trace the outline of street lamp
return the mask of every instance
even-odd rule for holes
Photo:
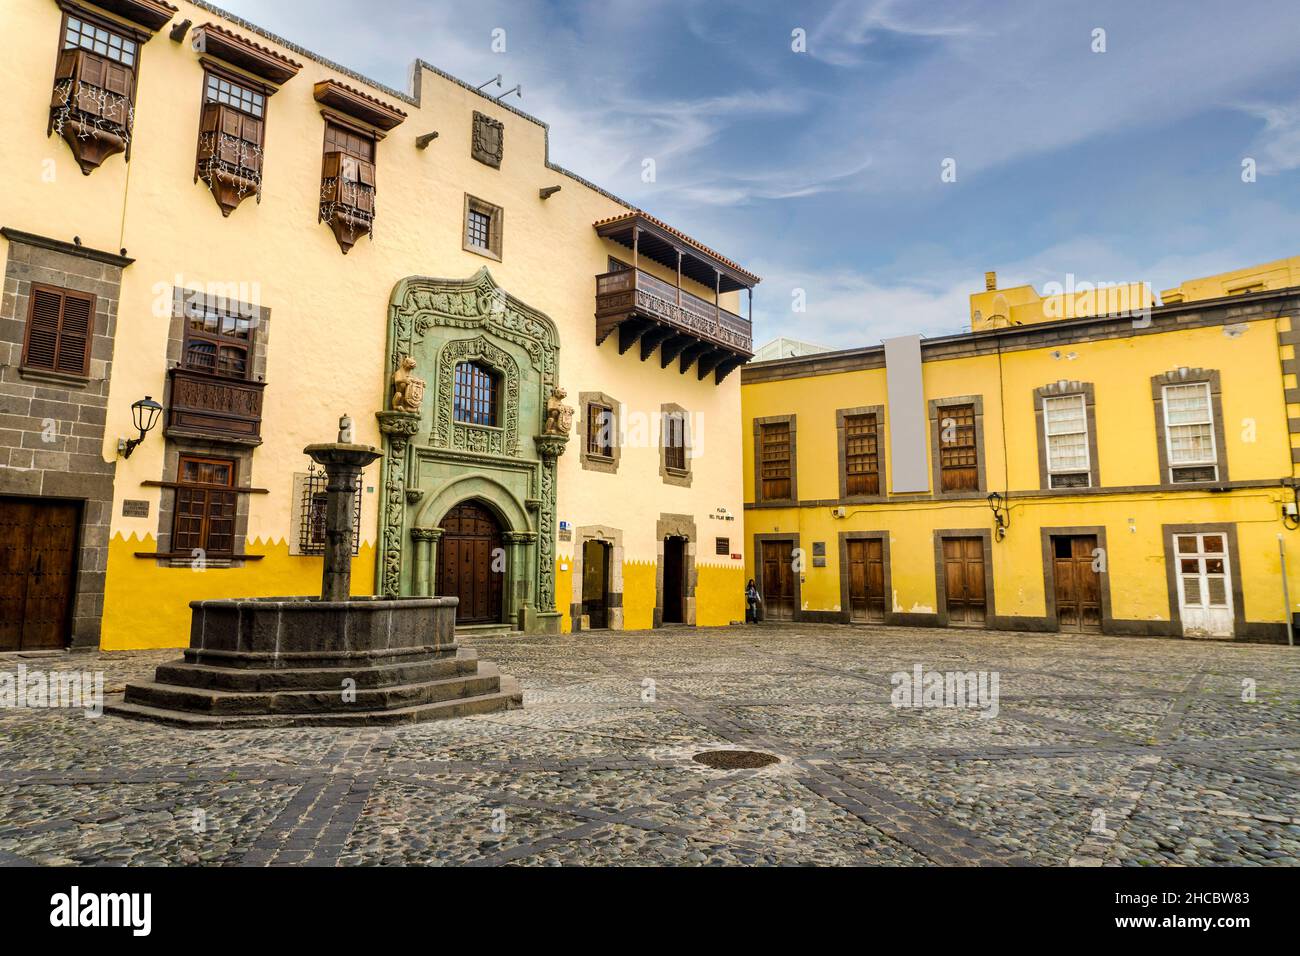
[[[1005,538],[1010,526],[1009,510],[1006,506],[1006,499],[1002,494],[995,491],[987,495],[987,501],[993,513],[995,524],[995,539],[1000,542]]]
[[[134,402],[131,407],[133,423],[139,434],[139,438],[127,439],[119,439],[118,452],[124,458],[129,458],[135,447],[143,441],[146,435],[155,425],[163,407],[153,400],[151,396],[146,395],[144,399]]]

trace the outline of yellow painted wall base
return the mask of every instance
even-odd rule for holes
[[[119,533],[110,540],[101,640],[102,650],[132,650],[188,647],[190,635],[190,601],[206,599],[311,595],[320,593],[322,558],[291,556],[286,541],[249,541],[248,552],[266,555],[263,559],[238,568],[211,568],[201,571],[185,568],[159,568],[155,561],[135,557],[135,552],[157,552],[153,536],[123,538]],[[374,594],[374,547],[364,542],[352,563],[352,594],[363,595]]]
[[[725,626],[736,620],[743,621],[745,612],[744,589],[746,581],[745,568],[738,566],[697,565],[698,577],[696,591],[696,622],[698,626]]]

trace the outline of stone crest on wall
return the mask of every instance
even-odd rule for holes
[[[494,168],[500,168],[503,156],[503,123],[476,110],[473,114],[472,157],[478,161]]]

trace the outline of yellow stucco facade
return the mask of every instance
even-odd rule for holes
[[[83,518],[106,530],[107,540],[80,549],[72,643],[114,649],[182,646],[188,642],[188,601],[209,597],[314,593],[319,589],[321,557],[293,553],[306,444],[332,440],[344,412],[355,421],[356,442],[384,446],[375,413],[387,408],[389,303],[396,284],[412,276],[468,281],[486,266],[497,289],[553,322],[559,342],[555,381],[574,406],[582,393],[601,393],[621,403],[624,426],[642,417],[649,431],[622,439],[617,474],[583,467],[576,433],[555,468],[554,602],[563,629],[573,627],[575,529],[603,526],[619,536],[624,627],[650,627],[663,603],[661,522],[670,515],[692,529],[686,573],[693,624],[722,625],[743,616],[740,483],[739,374],[718,379],[621,349],[618,334],[595,343],[595,276],[608,272],[610,257],[631,261],[632,251],[596,233],[593,223],[630,212],[627,204],[548,161],[546,125],[423,64],[416,64],[410,93],[389,90],[201,5],[186,2],[154,33],[118,15],[133,4],[75,5],[71,12],[140,35],[129,159],[113,154],[87,176],[60,135],[48,135],[50,92],[66,14],[56,0],[10,0],[0,11],[0,76],[9,90],[0,149],[16,179],[0,203],[9,313],[19,340],[28,281],[52,281],[51,266],[33,264],[42,256],[57,257],[60,284],[99,283],[97,305],[110,329],[98,328],[87,377],[103,408],[86,414],[99,430],[79,428],[75,406],[56,443],[112,488],[81,506]],[[259,443],[225,446],[169,437],[169,369],[178,354],[175,290],[217,291],[259,310],[258,369],[264,380]],[[194,48],[192,32],[209,23],[302,67],[266,95],[261,192],[225,216],[194,169],[208,56]],[[323,106],[313,91],[333,80],[407,115],[375,143],[376,215],[372,236],[362,236],[345,254],[318,212],[322,185]],[[248,560],[212,561],[201,569],[157,557],[175,504],[178,452],[229,455],[240,464],[240,541]],[[50,498],[55,479],[21,478],[18,471],[59,468],[21,429],[40,429],[37,403],[82,401],[85,385],[21,376],[21,341],[11,347],[3,381],[15,448],[31,448],[0,477],[0,494]],[[377,465],[364,478],[353,593],[375,593],[382,488]],[[689,482],[666,482],[661,470],[661,408],[683,409],[692,422]],[[498,256],[466,249],[467,196],[499,208]],[[147,394],[164,404],[163,418],[127,459],[119,454],[118,439],[134,437],[131,404]],[[498,167],[474,158],[476,112],[498,122],[502,146]],[[682,289],[712,303],[718,290],[685,276]],[[641,255],[640,270],[673,283],[674,271]],[[723,291],[720,308],[741,312],[741,296]],[[519,427],[529,449],[541,420]],[[168,37],[173,25],[193,22],[191,36]],[[714,538],[731,534],[726,555],[715,555]],[[247,77],[239,67],[222,61],[231,76]]]
[[[972,333],[919,342],[919,388],[906,401],[930,409],[930,431],[921,442],[926,485],[899,493],[891,430],[902,409],[891,401],[885,348],[867,348],[746,366],[743,379],[747,568],[762,581],[765,548],[803,552],[791,582],[772,581],[777,565],[768,568],[765,601],[793,604],[792,617],[807,620],[880,620],[900,624],[957,624],[945,612],[970,579],[986,585],[970,622],[1000,628],[1286,640],[1280,544],[1288,549],[1291,607],[1300,593],[1293,479],[1300,427],[1293,320],[1300,295],[1300,258],[1186,283],[1143,315],[1044,317],[1043,298],[1027,286],[1003,295],[995,287],[971,296]],[[944,407],[973,406],[975,449],[967,487],[946,493],[935,456],[944,456]],[[880,440],[859,460],[880,476],[868,495],[845,494],[845,433],[839,410],[873,414]],[[1212,440],[1206,465],[1182,469],[1167,440],[1186,434],[1163,417],[1165,403],[1184,398],[1203,403],[1213,421],[1188,413]],[[1079,412],[1069,430],[1079,453],[1075,475],[1054,477],[1045,460],[1044,399]],[[1058,575],[1091,572],[1095,594],[1082,629],[1074,612],[1065,624],[1058,603],[1078,601]],[[845,543],[857,537],[884,541],[884,549],[855,558],[875,567],[855,571]],[[765,423],[782,440],[766,473],[761,452]],[[971,539],[969,579],[951,537]],[[1067,553],[1076,537],[1092,558],[1082,567]],[[1215,604],[1215,625],[1190,609],[1197,604]],[[789,496],[782,476],[788,457],[795,477]],[[1216,592],[1197,602],[1198,587]]]

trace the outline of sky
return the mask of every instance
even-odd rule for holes
[[[501,73],[506,89],[522,83],[522,96],[507,101],[550,125],[551,160],[657,216],[763,277],[754,299],[755,344],[782,334],[836,348],[873,345],[891,334],[953,334],[969,327],[968,294],[983,289],[985,270],[997,270],[1000,286],[1067,281],[1149,282],[1157,292],[1185,280],[1300,253],[1300,4],[1290,0],[915,0],[847,0],[807,3],[752,0],[218,0],[218,6],[398,90],[408,90],[410,65],[418,56],[475,86]],[[644,160],[654,159],[653,182],[643,176]]]

